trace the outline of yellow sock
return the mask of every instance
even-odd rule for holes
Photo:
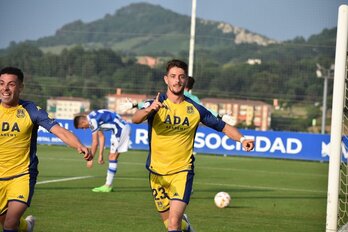
[[[27,232],[28,226],[26,221],[22,216],[20,219],[19,229],[18,232]]]
[[[181,226],[181,230],[183,230],[183,231],[188,229],[188,225],[186,221],[182,220]],[[168,220],[165,220],[164,223],[165,226],[168,230]]]
[[[182,220],[181,226],[181,230],[184,231],[186,231],[188,228],[188,223],[186,221]]]

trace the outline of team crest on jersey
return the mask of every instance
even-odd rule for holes
[[[18,117],[16,118],[24,118],[25,116],[24,109],[18,109],[17,112],[16,116]]]
[[[187,113],[189,114],[193,114],[194,113],[194,109],[193,106],[187,106]]]

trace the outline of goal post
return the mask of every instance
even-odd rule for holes
[[[326,232],[337,232],[339,223],[339,206],[340,184],[340,172],[342,148],[341,145],[342,140],[343,116],[344,106],[346,102],[345,99],[345,84],[346,76],[347,52],[348,30],[348,5],[341,5],[338,11],[337,32],[336,43],[335,64],[333,96],[331,125],[330,146],[330,154],[328,180],[327,205],[326,220]],[[348,220],[339,226],[341,227],[348,223]]]

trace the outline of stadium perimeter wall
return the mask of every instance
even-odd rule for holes
[[[196,152],[206,154],[213,154],[233,156],[239,156],[258,157],[318,161],[329,161],[329,156],[330,136],[327,134],[321,134],[290,132],[260,131],[250,130],[239,130],[247,137],[255,140],[255,149],[251,152],[246,152],[241,149],[240,143],[231,140],[221,132],[217,132],[204,126],[200,126],[197,131],[194,148]],[[148,150],[147,131],[147,123],[142,124],[131,124],[131,140],[130,149],[137,150]],[[73,120],[57,120],[62,126],[76,134],[84,145],[91,146],[91,130],[74,129]],[[65,144],[58,138],[44,129],[40,127],[38,134],[38,144],[59,145]],[[347,159],[348,153],[342,144],[343,156]],[[111,142],[106,138],[106,146],[109,147]],[[348,144],[347,139],[342,142]],[[106,132],[108,138],[110,132]]]

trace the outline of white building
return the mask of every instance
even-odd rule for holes
[[[142,102],[147,99],[147,96],[143,94],[132,94],[122,93],[122,89],[121,88],[117,88],[115,93],[114,94],[110,94],[106,96],[106,101],[107,109],[114,111],[118,113],[122,116],[122,118],[128,121],[131,121],[131,116],[135,113],[137,109],[135,108],[132,109],[125,112],[122,112],[120,106],[124,103],[128,101],[135,102]]]
[[[57,98],[52,98],[47,100],[47,111],[51,117],[58,119],[73,119],[75,114],[83,112],[90,111],[90,101],[83,98],[71,97],[55,97]]]

